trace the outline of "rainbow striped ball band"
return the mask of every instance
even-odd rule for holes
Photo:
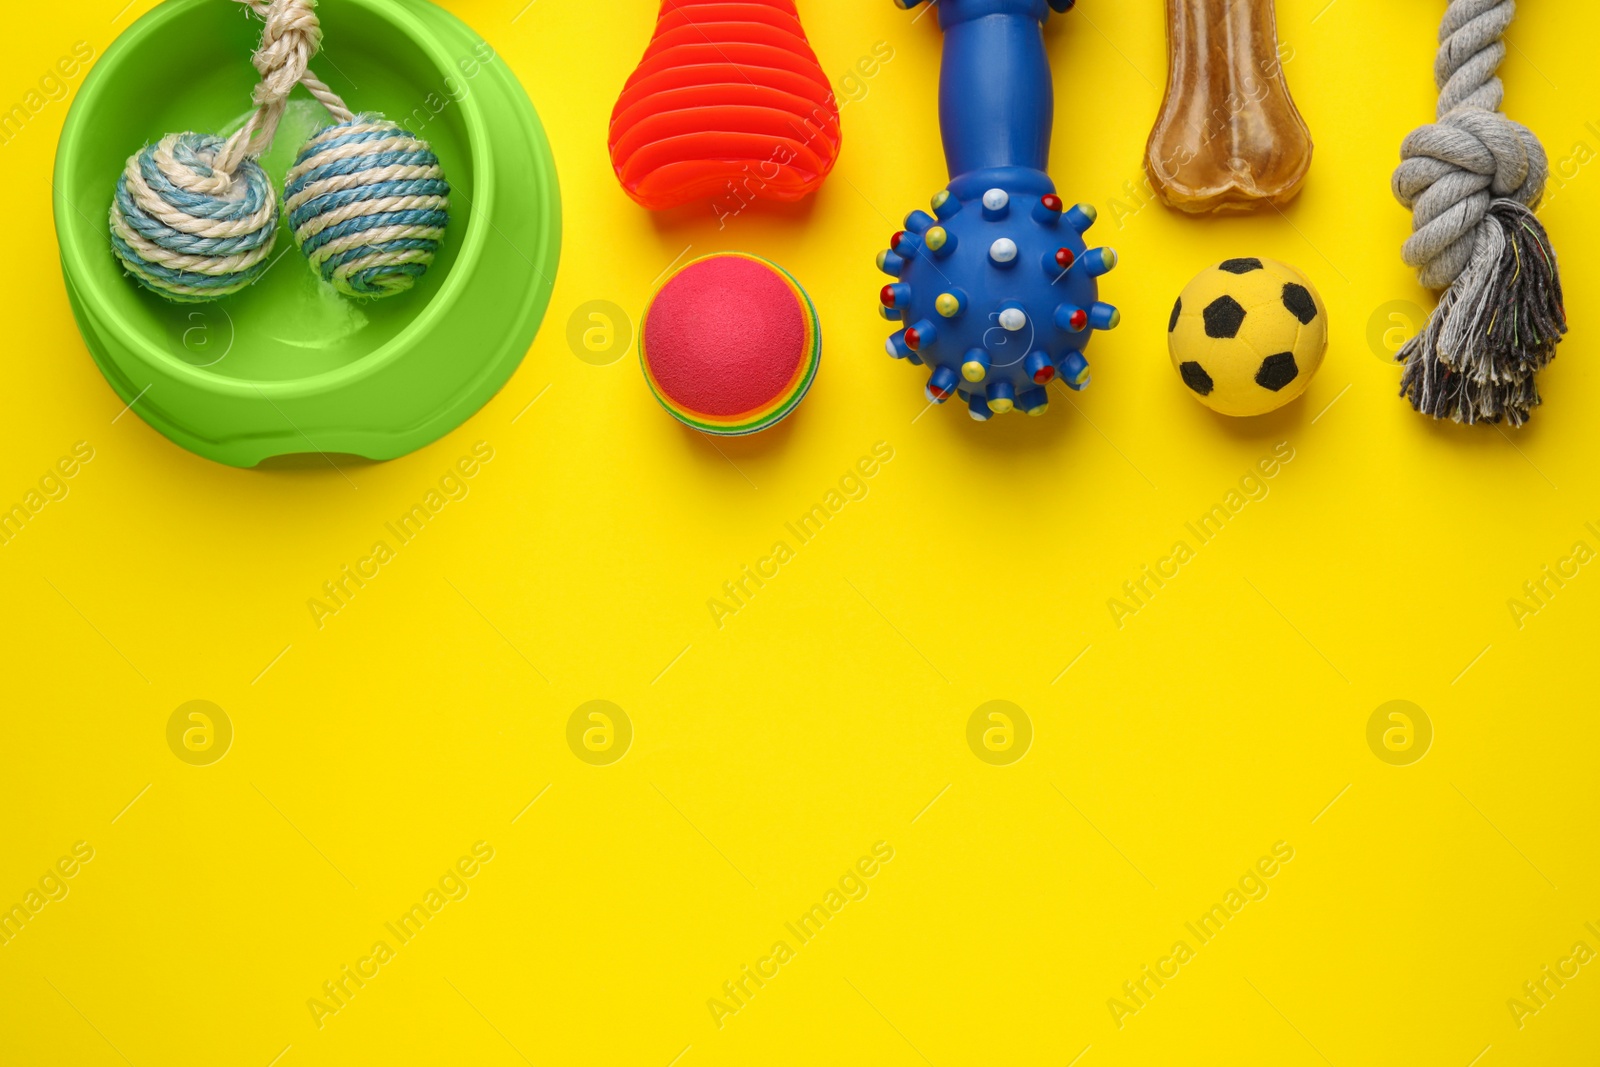
[[[820,364],[821,338],[817,313],[803,288],[785,270],[760,257],[735,252],[701,257],[682,268],[655,292],[645,312],[640,337],[641,364],[647,381],[657,400],[676,418],[695,429],[718,435],[745,435],[768,428],[786,417],[804,399]]]
[[[114,253],[126,270],[143,286],[177,303],[198,303],[226,296],[247,287],[268,267],[278,221],[278,204],[270,178],[253,159],[246,159],[231,180],[213,169],[213,162],[225,144],[222,138],[191,133],[169,135],[130,158],[118,181],[110,212],[110,238]]]
[[[393,122],[370,114],[324,128],[305,145],[286,179],[283,204],[296,240],[320,276],[349,297],[384,297],[409,290],[431,265],[447,227],[450,189],[436,155],[427,144]]]

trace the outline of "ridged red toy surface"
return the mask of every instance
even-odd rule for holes
[[[663,0],[653,39],[612,110],[609,145],[613,166],[627,194],[647,209],[658,210],[705,199],[731,213],[754,199],[794,201],[817,189],[834,165],[840,146],[839,114],[830,84],[806,38],[792,0]]]

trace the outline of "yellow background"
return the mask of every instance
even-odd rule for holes
[[[1600,571],[1592,562],[1519,628],[1507,601],[1600,529],[1600,376],[1593,359],[1600,167],[1579,165],[1600,143],[1594,16],[1582,0],[1524,5],[1505,66],[1509,114],[1535,128],[1569,177],[1541,212],[1561,256],[1574,329],[1540,384],[1548,400],[1522,432],[1429,425],[1395,396],[1399,373],[1368,344],[1395,301],[1429,305],[1398,256],[1409,221],[1387,190],[1400,139],[1431,114],[1437,3],[1281,0],[1289,82],[1318,144],[1309,184],[1286,214],[1197,222],[1130,198],[1166,68],[1160,4],[1087,2],[1049,30],[1058,101],[1052,171],[1064,196],[1100,207],[1095,238],[1123,255],[1102,291],[1125,318],[1091,347],[1094,386],[1038,418],[975,424],[956,405],[923,413],[921,372],[885,357],[873,253],[945,180],[935,121],[938,31],[883,1],[802,0],[806,28],[835,86],[882,41],[894,54],[844,107],[840,166],[809,204],[744,212],[719,232],[708,210],[646,215],[613,182],[604,146],[610,104],[652,32],[652,0],[450,0],[519,74],[542,114],[561,169],[567,239],[549,316],[526,361],[498,398],[446,439],[398,461],[237,471],[189,455],[127,413],[79,342],[55,262],[48,177],[67,101],[51,102],[0,154],[8,237],[0,496],[9,507],[80,440],[95,456],[0,555],[4,616],[0,904],[20,900],[78,840],[95,855],[0,954],[0,1062],[7,1064],[816,1064],[1570,1064],[1600,1057],[1600,964],[1591,962],[1519,1030],[1506,1002],[1600,927],[1594,662]],[[568,347],[568,316],[592,299],[639,311],[655,278],[680,256],[729,248],[772,256],[806,285],[821,313],[827,349],[812,395],[788,423],[755,439],[713,442],[683,430],[656,407],[631,356],[595,366]],[[1332,315],[1329,358],[1301,401],[1257,421],[1225,422],[1184,395],[1162,337],[1171,299],[1200,266],[1236,254],[1277,257],[1311,276]],[[150,3],[87,0],[12,10],[0,42],[0,98],[9,106],[80,39],[100,53]],[[420,536],[319,630],[306,604],[481,440],[495,456]],[[706,1006],[880,840],[895,851],[854,900],[719,1029]],[[307,1005],[480,840],[495,857],[320,1030]],[[1121,629],[1106,605],[1282,441],[1294,460]],[[879,442],[894,455],[839,514],[719,629],[706,605]],[[223,708],[236,734],[220,763],[188,766],[166,744],[173,709],[200,698]],[[595,698],[624,708],[635,737],[621,762],[591,767],[567,747],[568,717]],[[1391,699],[1423,708],[1435,737],[1421,762],[1391,767],[1367,747],[1367,719]],[[1035,735],[1021,761],[993,767],[967,748],[967,719],[991,699],[1023,708]],[[1295,854],[1208,946],[1184,931],[1280,840]],[[1106,1003],[1182,938],[1196,957],[1119,1030]]]

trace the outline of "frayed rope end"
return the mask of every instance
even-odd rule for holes
[[[1491,203],[1468,266],[1445,293],[1422,331],[1401,348],[1395,359],[1405,364],[1400,391],[1420,413],[1468,424],[1506,420],[1520,427],[1541,401],[1533,375],[1549,363],[1567,326],[1556,256],[1545,231],[1531,209],[1507,198]]]

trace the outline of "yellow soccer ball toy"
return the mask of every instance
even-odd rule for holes
[[[1173,308],[1169,324],[1169,351],[1173,365],[1190,395],[1217,412],[1232,416],[1253,416],[1272,411],[1300,396],[1321,365],[1327,343],[1326,308],[1310,282],[1296,270],[1275,260],[1236,257],[1203,270],[1187,284]]]

